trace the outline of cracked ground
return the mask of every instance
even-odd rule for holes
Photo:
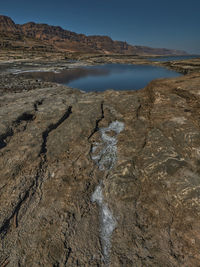
[[[102,257],[102,249],[99,231],[99,221],[98,206],[91,202],[91,196],[99,182],[104,178],[104,197],[118,222],[112,236],[112,247],[110,257],[110,266],[200,266],[200,228],[199,224],[200,214],[199,190],[200,186],[200,170],[199,166],[200,156],[200,79],[198,74],[191,74],[179,78],[153,81],[144,89],[137,91],[108,91],[101,93],[84,93],[61,86],[0,95],[0,242],[0,266],[16,267],[23,266],[103,266]],[[118,136],[116,165],[109,173],[100,171],[91,158],[91,148],[100,138],[99,129],[117,120],[124,123],[125,128]]]

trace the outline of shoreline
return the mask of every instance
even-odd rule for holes
[[[12,92],[19,92],[25,90],[32,90],[40,88],[54,87],[61,86],[66,86],[56,83],[47,81],[43,81],[40,79],[33,79],[25,77],[24,73],[29,72],[60,72],[64,70],[76,68],[82,68],[86,66],[95,66],[105,64],[125,64],[148,65],[162,67],[175,71],[184,75],[191,73],[200,73],[200,58],[197,58],[185,60],[180,60],[164,62],[158,61],[150,61],[149,58],[154,58],[154,56],[138,56],[134,55],[130,56],[124,55],[87,55],[89,54],[81,55],[75,55],[71,54],[67,56],[62,54],[53,54],[54,57],[49,57],[49,55],[44,55],[39,57],[19,59],[5,60],[4,61],[0,60],[0,93],[2,94]]]

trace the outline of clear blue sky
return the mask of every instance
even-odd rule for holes
[[[196,53],[200,54],[200,0],[136,0],[58,0],[6,0],[2,0],[0,6],[0,14],[10,16],[17,23],[23,23],[33,21],[40,23],[47,23],[53,25],[58,25],[66,29],[79,33],[83,33],[89,35],[108,35],[115,40],[122,40],[134,45],[142,45],[154,47],[160,47],[182,49],[192,53]]]

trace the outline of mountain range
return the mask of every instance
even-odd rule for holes
[[[46,24],[40,24],[32,22],[29,22],[23,25],[17,24],[9,17],[0,15],[0,49],[5,49],[43,51],[52,51],[75,52],[91,53],[110,54],[131,54],[142,55],[146,54],[153,55],[183,55],[187,53],[185,51],[168,49],[162,48],[154,48],[143,46],[139,46],[131,45],[126,42],[120,41],[113,41],[110,37],[106,36],[92,35],[94,36],[87,36],[83,34],[78,34],[69,30],[65,30],[58,26],[53,26]]]

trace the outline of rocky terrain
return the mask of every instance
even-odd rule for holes
[[[163,79],[151,82],[146,88],[138,91],[108,91],[101,93],[85,93],[58,85],[50,87],[50,83],[25,90],[28,85],[22,83],[17,91],[2,90],[0,98],[0,212],[0,266],[16,267],[23,266],[93,266],[129,267],[136,266],[200,266],[200,225],[200,206],[199,191],[200,171],[199,167],[200,155],[200,74],[194,71],[188,75],[173,79]]]
[[[56,52],[60,51],[65,52],[84,52],[106,54],[118,53],[123,54],[146,54],[163,55],[186,54],[186,52],[177,50],[173,50],[161,48],[153,48],[142,46],[134,46],[122,41],[113,41],[110,37],[106,36],[87,36],[83,34],[79,34],[72,32],[68,30],[65,30],[58,26],[51,26],[47,24],[38,24],[33,22],[29,22],[23,25],[15,24],[13,20],[6,16],[0,15],[0,49],[7,50],[16,50],[29,51]]]
[[[195,72],[200,72],[200,57],[198,58],[196,58],[188,60],[175,61],[163,62],[160,64],[157,62],[154,64],[158,65],[163,66],[176,71],[185,74]]]
[[[151,61],[152,56],[122,55],[97,55],[93,54],[95,55],[81,55],[77,56],[77,60],[84,61],[90,64],[109,64],[111,63],[122,64],[153,65],[165,67],[180,73],[184,74],[196,72],[200,72],[200,56],[196,58],[190,59],[179,60],[165,61]]]

